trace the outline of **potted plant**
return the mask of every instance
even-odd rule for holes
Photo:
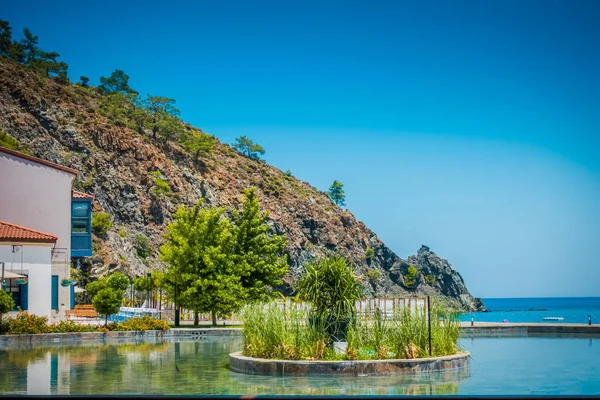
[[[20,278],[16,279],[17,283],[17,284],[22,285],[27,284],[28,281],[26,277],[22,277],[24,278]]]
[[[61,281],[61,286],[65,287],[69,287],[73,282],[72,280],[67,278],[63,278]]]

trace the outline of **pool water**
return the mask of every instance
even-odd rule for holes
[[[228,370],[228,353],[240,350],[241,338],[208,337],[204,339],[149,342],[128,341],[111,344],[58,345],[25,349],[0,350],[0,394],[91,394],[246,395],[428,395],[498,395],[551,395],[600,394],[600,338],[462,338],[459,344],[472,354],[470,368],[422,375],[387,377],[289,377],[281,378],[238,374]]]

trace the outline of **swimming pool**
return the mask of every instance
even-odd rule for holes
[[[49,345],[17,350],[0,350],[0,394],[121,394],[264,395],[384,395],[425,394],[494,395],[500,394],[519,395],[600,394],[600,338],[461,338],[459,344],[473,355],[469,369],[439,372],[421,376],[375,377],[286,377],[251,376],[232,372],[228,369],[228,354],[240,349],[241,339],[237,337],[208,337],[200,339],[174,339],[150,342],[130,340],[113,344]]]

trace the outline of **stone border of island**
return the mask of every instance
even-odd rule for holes
[[[325,361],[319,360],[279,360],[255,358],[243,356],[241,352],[230,353],[230,371],[251,375],[284,376],[334,375],[339,376],[381,376],[428,373],[438,371],[466,368],[470,366],[470,352],[461,352],[450,356],[410,359],[364,360]]]
[[[165,331],[128,331],[63,333],[8,335],[0,335],[0,349],[6,346],[29,344],[35,344],[88,341],[95,340],[104,342],[126,338],[148,339],[153,338],[171,338],[175,337],[198,338],[209,336],[241,336],[242,332],[241,328],[178,328]],[[463,323],[461,327],[461,337],[505,337],[509,336],[522,337],[560,337],[566,335],[600,335],[600,325],[568,324],[510,323],[512,324],[494,323],[484,323],[480,322],[473,326]]]

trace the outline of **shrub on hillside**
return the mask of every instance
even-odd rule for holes
[[[152,251],[151,243],[149,238],[142,234],[136,234],[134,241],[134,246],[139,257],[145,260],[149,256]]]
[[[92,229],[94,233],[98,236],[104,236],[107,232],[113,225],[113,223],[111,220],[111,215],[107,213],[97,212],[98,213],[93,213],[92,218]]]

